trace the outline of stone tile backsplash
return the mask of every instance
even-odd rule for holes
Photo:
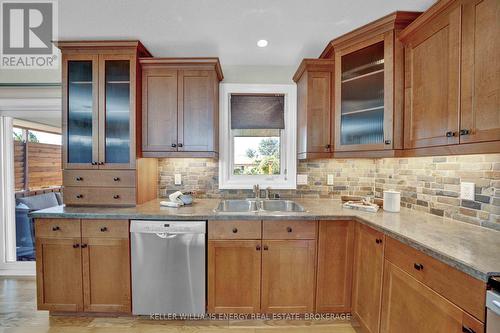
[[[339,198],[343,194],[383,197],[383,190],[393,189],[401,191],[401,206],[457,220],[493,228],[500,229],[500,154],[407,158],[364,159],[338,159],[303,161],[298,163],[297,169],[299,173],[308,175],[308,185],[298,186],[297,190],[275,190],[281,197],[290,198],[296,197],[311,198]],[[251,190],[218,190],[218,161],[210,159],[195,159],[173,158],[159,160],[159,197],[165,197],[175,191],[195,191],[200,198],[242,198],[252,196]],[[460,200],[460,185],[462,181],[475,182],[475,201]],[[174,185],[174,173],[182,174],[182,185]],[[334,186],[327,185],[327,174],[334,174]]]

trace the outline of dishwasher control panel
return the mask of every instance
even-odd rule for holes
[[[161,221],[139,220],[132,220],[130,227],[130,232],[143,233],[162,233],[201,234],[206,232],[206,221]]]

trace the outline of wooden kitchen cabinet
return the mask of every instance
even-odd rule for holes
[[[294,76],[293,79],[297,84],[297,155],[299,159],[326,158],[332,157],[333,149],[333,131],[334,127],[333,100],[333,84],[334,61],[330,59],[304,59],[301,63]]]
[[[351,311],[351,299],[352,281],[354,242],[355,221],[320,221],[318,235],[318,255],[317,274],[316,297],[316,312],[320,313],[331,312],[347,313]]]
[[[352,300],[352,312],[365,332],[373,333],[378,332],[380,320],[380,308],[382,292],[382,282],[384,259],[384,234],[365,225],[357,223],[355,234],[354,269]]]
[[[73,238],[46,238],[36,237],[36,261],[37,283],[37,306],[38,310],[48,310],[57,312],[62,311],[76,312],[83,311],[82,276],[82,261],[79,237]],[[74,222],[79,224],[79,219]]]
[[[499,152],[500,128],[500,88],[500,63],[497,56],[500,51],[500,43],[496,37],[500,32],[498,17],[500,10],[500,2],[493,0],[452,0],[438,2],[403,31],[400,36],[405,49],[405,155],[409,156],[482,153]]]
[[[138,57],[150,57],[151,55],[139,41],[60,41],[55,44],[62,50],[62,138],[62,164],[65,172],[64,185],[65,202],[69,205],[133,205],[156,198],[155,187],[156,179],[144,171],[156,166],[156,160],[142,161],[140,120],[141,78]],[[82,179],[96,178],[100,178],[103,170],[116,171],[117,175],[113,177],[119,179],[122,170],[131,170],[136,172],[136,181],[128,190],[118,190],[110,196],[111,200],[93,202],[101,189],[113,192],[115,187],[123,187],[117,182],[109,184],[94,184],[95,189],[79,190],[84,187]],[[71,181],[67,182],[67,171],[73,171]],[[126,200],[118,200],[130,192],[134,194]],[[140,191],[144,187],[150,188],[148,192]]]
[[[257,240],[208,240],[208,313],[260,313],[261,298],[261,239]]]
[[[140,60],[142,71],[142,93],[143,97],[142,106],[142,125],[143,129],[142,148],[144,156],[149,157],[218,157],[218,86],[223,77],[218,58],[145,58]]]
[[[484,332],[484,325],[463,311],[458,307],[423,284],[390,262],[386,260],[384,270],[384,277],[381,322],[380,333],[399,332],[410,332],[414,333],[435,332]]]
[[[314,301],[316,257],[316,240],[263,240],[262,250],[262,312],[267,313],[311,313],[314,309]]]
[[[39,310],[47,310],[55,312],[90,312],[113,313],[131,313],[130,265],[128,220],[91,220],[69,219],[37,219],[35,223],[36,233],[37,301]]]
[[[398,37],[400,31],[415,19],[421,13],[407,12],[395,12],[331,41],[321,55],[320,59],[334,59],[335,63],[334,82],[334,112],[335,156],[344,157],[373,157],[394,156],[403,146],[403,49]]]

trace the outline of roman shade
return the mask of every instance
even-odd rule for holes
[[[231,108],[231,129],[284,129],[284,95],[260,95],[238,94],[231,94],[231,98],[230,102]]]

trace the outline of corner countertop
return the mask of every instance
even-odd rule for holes
[[[372,213],[342,208],[340,200],[322,199],[293,199],[305,207],[306,212],[296,213],[215,213],[214,209],[220,200],[216,199],[197,199],[193,205],[179,208],[160,207],[159,202],[162,200],[157,199],[135,207],[121,208],[81,207],[71,207],[59,206],[33,212],[31,216],[37,218],[68,218],[101,219],[192,220],[273,220],[280,219],[309,220],[326,220],[353,219],[370,226],[443,262],[483,281],[487,281],[490,276],[500,275],[500,231],[456,221],[413,210],[402,208],[400,213],[389,213],[381,210],[377,213]]]

